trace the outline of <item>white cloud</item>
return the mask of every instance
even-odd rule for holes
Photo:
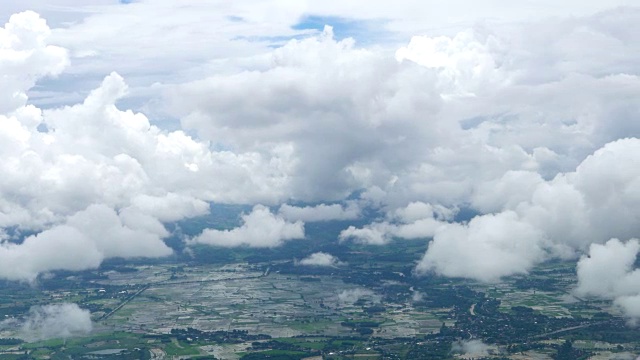
[[[159,234],[140,224],[124,225],[121,217],[112,209],[104,205],[91,205],[85,210],[70,216],[64,224],[56,225],[35,235],[27,237],[21,245],[5,242],[0,245],[0,277],[12,280],[33,281],[40,273],[55,270],[82,270],[98,267],[103,259],[111,257],[160,257],[169,255],[173,252],[161,239],[168,234],[162,226],[155,229]]]
[[[504,209],[512,209],[522,202],[529,200],[534,192],[543,181],[542,177],[537,172],[529,171],[507,171],[503,176],[497,179],[493,179],[478,185],[471,197],[471,203],[473,207],[484,213],[498,212]]]
[[[636,236],[640,230],[638,223],[640,216],[634,209],[640,204],[640,193],[636,185],[640,179],[640,159],[637,154],[640,149],[640,138],[629,138],[615,141],[607,144],[590,155],[578,165],[575,171],[560,175],[551,181],[538,186],[529,203],[522,203],[516,207],[526,220],[544,230],[553,241],[567,244],[580,249],[585,249],[591,243],[601,243],[613,237],[627,239]]]
[[[47,40],[50,35],[50,30],[45,21],[34,12],[29,11],[23,13],[12,15],[4,27],[0,29],[0,76],[3,80],[3,85],[0,89],[0,114],[4,114],[15,110],[25,105],[27,98],[26,91],[35,85],[37,79],[44,76],[54,76],[60,74],[69,63],[66,50],[60,47],[48,45]]]
[[[390,241],[392,236],[391,225],[384,223],[374,223],[361,228],[357,228],[354,226],[350,226],[341,232],[339,236],[340,241],[352,240],[363,244],[380,245],[386,244]]]
[[[621,136],[638,136],[640,130],[632,119],[638,112],[638,69],[630,65],[619,66],[621,53],[605,54],[597,58],[601,67],[582,66],[583,54],[578,56],[559,44],[566,39],[541,30],[550,24],[541,22],[524,25],[489,25],[463,31],[453,36],[420,36],[404,51],[413,55],[417,63],[433,52],[432,43],[444,43],[446,63],[442,66],[421,66],[412,61],[397,62],[383,49],[358,47],[351,39],[336,40],[329,29],[319,36],[292,41],[270,53],[252,59],[244,70],[231,74],[220,74],[178,86],[168,93],[174,113],[182,117],[182,126],[196,130],[200,136],[236,151],[259,151],[276,143],[287,143],[293,148],[288,190],[293,198],[312,200],[341,199],[354,190],[376,187],[388,194],[383,201],[397,207],[416,201],[454,205],[467,203],[473,195],[480,207],[499,206],[477,196],[477,188],[489,186],[507,173],[524,174],[550,179],[559,173],[571,171],[590,153]],[[611,22],[619,10],[573,21],[560,21],[551,25],[565,32],[588,28],[587,37],[603,37],[630,51],[635,46],[622,29],[611,30]],[[540,59],[550,41],[557,50],[552,57]],[[577,65],[573,69],[562,68],[568,58]],[[623,64],[632,64],[636,55],[629,55]],[[572,45],[582,50],[587,39]],[[626,16],[634,18],[639,14],[633,11]],[[551,65],[553,72],[544,72]]]
[[[345,241],[350,240],[362,243],[374,245],[382,245],[388,243],[394,237],[406,239],[417,239],[433,237],[437,230],[453,218],[455,211],[439,205],[433,205],[420,202],[412,202],[403,208],[399,208],[391,212],[388,220],[367,225],[362,228],[358,228],[351,226],[341,232],[339,236],[339,241]]]
[[[229,230],[206,229],[198,236],[189,241],[190,244],[203,244],[230,247],[246,246],[259,248],[264,247],[273,247],[280,246],[284,241],[304,238],[304,223],[300,221],[293,222],[289,222],[282,218],[271,213],[267,207],[256,204],[251,213],[242,215],[242,226]]]
[[[430,204],[418,201],[409,203],[406,207],[396,209],[392,214],[392,218],[406,224],[420,220],[431,218],[446,221],[452,220],[458,210],[444,207],[445,206]]]
[[[67,338],[86,335],[90,333],[92,329],[92,324],[89,311],[82,309],[77,305],[73,303],[64,303],[60,304],[56,304],[32,307],[27,317],[21,327],[21,336],[30,341],[35,341],[56,338]]]
[[[106,258],[113,257],[158,257],[170,255],[172,251],[160,239],[169,235],[164,228],[158,228],[159,233],[150,232],[148,227],[139,228],[137,222],[132,222],[125,226],[122,220],[114,210],[104,205],[93,205],[84,210],[68,218],[67,224],[78,229],[89,237],[95,243],[97,248]]]
[[[380,302],[381,297],[370,290],[361,288],[357,288],[351,289],[341,291],[337,296],[339,301],[343,303],[347,303],[352,304],[363,298],[375,302]]]
[[[640,231],[638,223],[640,217],[634,209],[640,205],[640,198],[636,185],[640,179],[638,152],[640,148],[640,140],[634,138],[620,140],[607,144],[588,157],[572,172],[560,174],[550,181],[543,181],[535,177],[533,182],[523,187],[530,198],[523,201],[503,204],[502,212],[475,217],[467,224],[451,224],[438,229],[422,261],[417,267],[418,271],[434,270],[444,275],[466,277],[493,282],[503,276],[526,272],[539,262],[551,257],[573,257],[576,250],[585,250],[591,244],[604,242],[612,237],[631,238]],[[497,194],[505,196],[505,191],[519,191],[499,185]],[[506,194],[508,199],[518,199],[521,195]],[[512,181],[507,178],[502,179],[497,182]]]
[[[589,296],[614,300],[614,304],[623,310],[623,312],[634,321],[640,320],[640,270],[634,268],[635,261],[640,249],[640,243],[636,238],[624,243],[617,239],[612,239],[602,245],[598,244],[591,244],[588,256],[583,256],[577,264],[578,284],[574,292],[580,296]]]
[[[414,36],[406,47],[399,48],[396,53],[396,59],[400,61],[409,60],[426,67],[438,69],[438,82],[445,92],[441,96],[448,97],[454,96],[469,97],[476,96],[476,92],[486,88],[494,88],[502,86],[502,82],[508,81],[500,69],[494,54],[503,46],[495,37],[490,35],[482,42],[478,40],[473,32],[461,32],[452,38],[445,36],[434,37],[424,36]],[[492,50],[492,46],[497,48]]]
[[[433,240],[429,244],[427,252],[415,269],[419,272],[435,271],[443,275],[453,277],[467,277],[489,282],[498,280],[503,276],[520,273],[525,273],[534,265],[545,259],[546,255],[543,246],[543,234],[528,223],[520,221],[514,212],[505,212],[495,215],[488,215],[474,218],[467,224],[449,224],[437,230]]]
[[[611,239],[605,244],[591,244],[588,256],[583,256],[580,260],[577,267],[577,271],[579,283],[576,289],[577,294],[585,296],[597,296],[607,298],[613,298],[622,295],[631,295],[640,293],[640,283],[637,281],[640,276],[640,271],[634,271],[634,263],[640,248],[640,243],[635,239],[629,241],[624,243],[617,239]]]
[[[231,202],[278,201],[283,195],[277,189],[285,186],[291,149],[282,143],[260,153],[250,152],[211,151],[209,143],[195,140],[181,131],[165,131],[151,124],[144,114],[119,110],[115,103],[127,94],[128,88],[120,74],[112,73],[78,105],[42,110],[26,103],[26,92],[40,77],[58,74],[69,62],[65,49],[47,45],[50,29],[36,13],[27,12],[13,16],[0,32],[0,73],[11,87],[0,90],[0,103],[9,106],[0,110],[0,173],[0,229],[13,228],[37,232],[19,245],[4,241],[0,245],[0,278],[33,281],[39,273],[60,269],[79,270],[98,267],[103,259],[111,257],[156,257],[169,255],[171,251],[161,239],[169,235],[162,224],[208,213],[210,201]]]
[[[292,197],[307,200],[342,199],[354,190],[374,184],[369,182],[389,181],[388,167],[400,169],[421,159],[416,156],[407,156],[409,152],[418,153],[417,142],[420,138],[425,144],[438,139],[428,132],[439,124],[424,127],[412,121],[414,112],[436,110],[440,100],[429,84],[418,80],[423,70],[416,66],[399,64],[393,59],[368,50],[356,48],[352,40],[335,41],[329,28],[322,35],[302,40],[293,40],[264,59],[266,69],[241,72],[230,76],[217,76],[180,86],[171,92],[170,99],[177,114],[184,115],[182,121],[183,127],[196,129],[200,136],[238,151],[258,151],[277,142],[291,144],[294,151],[291,182],[288,188]],[[253,105],[244,104],[250,98]],[[430,74],[425,74],[424,80],[428,80]],[[247,88],[251,93],[247,98]]]
[[[343,263],[339,261],[339,259],[332,255],[327,253],[322,252],[318,252],[312,254],[305,258],[297,262],[297,264],[307,266],[315,266],[332,267],[336,267],[342,265]]]
[[[161,197],[141,194],[132,199],[132,207],[143,213],[154,217],[163,222],[169,222],[205,214],[209,211],[209,204],[205,201],[187,196],[174,193],[169,193]]]
[[[104,257],[86,235],[81,233],[78,229],[65,225],[60,225],[36,235],[27,237],[22,244],[3,243],[0,249],[0,257],[2,261],[0,267],[0,277],[12,280],[33,281],[39,273],[58,269],[79,270],[98,267]]]
[[[472,357],[481,357],[488,356],[489,354],[490,347],[486,344],[479,340],[470,340],[466,341],[459,341],[455,342],[452,346],[452,352],[462,354],[465,358]]]
[[[352,220],[357,219],[360,215],[361,211],[357,203],[353,202],[348,202],[345,206],[338,204],[334,204],[330,205],[322,204],[314,206],[306,206],[302,207],[283,204],[279,210],[279,214],[289,221],[317,222],[318,221],[345,220]]]

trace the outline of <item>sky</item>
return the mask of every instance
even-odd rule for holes
[[[429,273],[493,283],[508,275],[525,274],[544,260],[563,259],[577,261],[578,293],[612,300],[632,318],[640,318],[640,289],[623,285],[638,275],[633,267],[640,228],[640,43],[640,9],[631,1],[526,1],[484,0],[367,2],[323,1],[121,1],[30,0],[0,3],[0,176],[0,278],[31,282],[47,271],[92,269],[108,258],[163,257],[173,252],[162,240],[171,235],[166,224],[207,214],[211,203],[250,205],[239,227],[230,230],[208,229],[184,242],[188,245],[274,247],[305,236],[305,222],[361,219],[366,208],[383,214],[363,227],[347,226],[336,241],[381,245],[413,239],[429,239],[429,248],[415,267],[416,276]],[[333,254],[300,254],[302,264],[346,267]],[[469,210],[477,216],[463,222],[457,214]],[[610,292],[593,288],[607,280]],[[623,254],[628,261],[609,266]]]

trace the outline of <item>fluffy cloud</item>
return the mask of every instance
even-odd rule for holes
[[[117,214],[114,210],[104,205],[92,205],[85,210],[70,216],[64,224],[57,225],[38,234],[28,237],[20,244],[5,242],[0,245],[0,277],[13,280],[33,281],[39,273],[60,269],[79,270],[98,267],[103,259],[111,257],[129,258],[134,257],[158,257],[170,255],[172,251],[161,239],[168,234],[162,225],[152,229],[143,223],[134,222],[126,226],[121,215]]]
[[[456,215],[457,209],[446,208],[446,207],[440,205],[436,205],[420,202],[410,202],[406,207],[397,209],[390,214],[391,219],[406,224],[425,219],[434,219],[442,221],[452,221],[455,215]]]
[[[522,181],[523,187],[529,198],[520,202],[508,201],[501,204],[501,212],[476,217],[467,224],[450,224],[437,230],[425,256],[418,266],[418,271],[431,270],[449,276],[469,277],[487,281],[497,280],[501,276],[525,272],[541,261],[550,257],[572,257],[575,250],[586,250],[591,243],[603,243],[612,237],[629,238],[640,232],[638,213],[634,210],[640,203],[636,184],[640,181],[640,173],[638,169],[640,140],[634,138],[620,140],[607,144],[588,157],[572,172],[560,174],[550,181],[543,181],[535,175],[515,174],[519,178],[531,178],[532,182]],[[523,194],[511,196],[508,191],[519,192],[510,185],[513,175],[508,174],[493,184],[500,190],[493,194],[509,199],[518,199]],[[486,191],[483,195],[483,202],[488,199]]]
[[[347,303],[352,304],[356,302],[361,299],[368,299],[374,302],[380,302],[381,297],[370,290],[361,288],[356,288],[354,289],[344,290],[340,292],[337,296],[339,301],[343,303]]]
[[[493,182],[510,175],[513,183],[522,178],[530,192],[537,181],[551,179],[560,173],[573,171],[587,155],[622,136],[639,136],[640,132],[633,119],[638,112],[638,69],[630,65],[619,66],[621,50],[600,56],[585,56],[585,44],[600,39],[636,54],[625,30],[611,25],[620,11],[612,11],[573,21],[545,22],[510,27],[493,25],[465,30],[453,36],[417,36],[397,52],[397,60],[376,48],[361,48],[351,39],[336,40],[329,27],[320,35],[290,42],[270,53],[248,59],[242,71],[218,75],[177,86],[168,93],[173,113],[182,117],[182,126],[197,131],[200,136],[235,151],[262,151],[280,142],[292,147],[289,196],[304,200],[340,199],[356,190],[375,187],[384,190],[383,202],[396,208],[417,201],[453,206],[473,202],[487,211],[499,211],[500,203],[483,197]],[[550,42],[555,51],[550,58],[541,58]],[[597,57],[599,69],[580,61]],[[527,193],[506,201],[516,204],[527,199]],[[571,33],[579,33],[585,38],[571,44]],[[638,18],[640,11],[625,12],[625,17]],[[540,31],[547,26],[557,28],[559,32]],[[633,64],[634,55],[629,55],[623,64]],[[630,29],[638,26],[624,20]],[[567,68],[567,60],[576,65]]]
[[[635,239],[624,243],[617,239],[613,239],[602,245],[600,244],[591,244],[588,256],[583,256],[579,262],[577,267],[577,271],[579,283],[576,289],[577,293],[584,296],[587,295],[603,297],[616,297],[622,295],[629,295],[640,292],[640,284],[636,280],[640,275],[640,271],[634,271],[634,263],[640,248],[640,243]]]
[[[192,244],[203,244],[227,247],[249,246],[250,247],[275,247],[281,245],[284,241],[304,238],[304,223],[300,221],[293,222],[289,222],[282,218],[271,213],[267,207],[260,205],[256,205],[253,209],[251,213],[242,215],[242,226],[229,230],[206,229],[198,236],[188,242]]]
[[[500,87],[502,82],[507,80],[500,69],[490,48],[495,47],[499,49],[500,45],[495,37],[490,36],[481,43],[473,32],[461,32],[452,38],[445,36],[436,37],[422,36],[413,37],[408,45],[399,49],[396,53],[396,59],[400,61],[409,60],[426,67],[438,69],[438,84],[444,91],[442,97],[471,97],[476,96],[476,92],[484,88],[493,88]]]
[[[467,224],[449,224],[437,230],[433,240],[429,245],[427,252],[416,268],[419,273],[434,270],[443,275],[453,277],[466,277],[473,278],[483,281],[495,281],[504,276],[519,273],[526,273],[532,266],[545,259],[545,253],[541,245],[541,232],[527,223],[518,221],[516,213],[511,212],[506,212],[495,215],[488,215],[474,218]]]
[[[382,245],[387,243],[390,241],[390,237],[392,233],[392,225],[385,223],[377,223],[371,224],[363,228],[358,228],[351,226],[341,232],[339,236],[340,241],[353,240],[360,243],[375,245]]]
[[[639,215],[634,210],[640,203],[637,184],[640,179],[639,165],[640,139],[630,138],[609,143],[588,157],[572,172],[561,173],[547,182],[535,172],[510,171],[500,178],[482,184],[471,198],[478,209],[496,213],[477,216],[467,224],[451,223],[452,211],[441,207],[440,213],[433,211],[434,207],[423,203],[414,203],[390,213],[391,221],[377,222],[358,229],[352,226],[340,233],[340,240],[352,239],[369,244],[385,244],[392,238],[433,238],[425,255],[416,268],[419,273],[433,271],[446,276],[467,277],[485,281],[496,281],[505,276],[526,272],[540,262],[551,257],[574,257],[577,251],[584,251],[591,243],[602,243],[612,237],[629,238],[640,232]]]
[[[170,98],[177,113],[184,115],[182,121],[183,127],[196,129],[201,137],[240,151],[257,151],[275,142],[290,143],[295,151],[293,175],[289,190],[293,197],[308,200],[342,199],[354,190],[364,187],[373,181],[388,181],[390,176],[386,168],[400,168],[419,161],[420,157],[406,155],[419,153],[417,141],[437,142],[437,136],[429,131],[438,127],[438,121],[425,128],[412,120],[415,112],[436,110],[441,101],[428,81],[430,75],[417,66],[402,64],[379,53],[357,48],[351,39],[336,41],[328,27],[322,35],[302,40],[293,40],[283,47],[276,50],[263,61],[268,68],[261,71],[246,71],[229,76],[218,76],[182,85],[172,92]],[[251,92],[252,106],[245,105],[248,88]]]
[[[578,249],[586,249],[590,243],[602,243],[612,237],[628,239],[636,235],[640,230],[638,223],[640,216],[635,210],[636,205],[640,205],[640,195],[637,186],[640,176],[638,151],[640,147],[640,138],[627,138],[608,143],[588,157],[572,172],[560,175],[553,179],[538,186],[534,192],[530,201],[519,204],[516,209],[524,219],[545,231],[553,241],[565,243]]]
[[[636,238],[624,243],[617,239],[613,239],[603,244],[592,244],[589,251],[589,255],[581,258],[577,265],[578,285],[574,291],[581,296],[589,296],[614,300],[614,304],[623,310],[623,312],[634,321],[640,320],[640,270],[634,268],[636,258],[640,249],[640,243]]]
[[[467,341],[458,341],[452,345],[452,352],[462,354],[465,358],[474,357],[472,358],[488,356],[489,354],[490,347],[486,344],[479,340],[469,340]]]
[[[345,241],[350,240],[361,243],[376,245],[382,245],[388,243],[392,238],[396,237],[406,239],[416,239],[433,237],[437,229],[444,225],[453,218],[455,211],[451,209],[440,206],[436,206],[420,202],[413,202],[403,208],[400,208],[390,213],[388,220],[367,225],[362,228],[358,228],[351,226],[341,232],[339,236],[340,241]]]
[[[93,242],[77,229],[66,225],[60,225],[39,234],[26,238],[22,244],[3,243],[0,249],[0,257],[2,261],[0,268],[0,274],[2,278],[14,280],[33,281],[39,273],[57,269],[80,270],[91,268],[96,268],[100,264],[104,257],[97,249]]]
[[[161,221],[166,222],[176,221],[185,218],[201,215],[207,213],[209,209],[209,204],[202,200],[174,193],[169,193],[162,197],[143,194],[138,195],[131,200],[131,208],[135,209],[143,213],[154,217]]]
[[[541,175],[536,172],[528,171],[508,171],[502,177],[491,180],[478,185],[471,197],[471,203],[474,208],[484,213],[489,213],[498,212],[504,209],[512,209],[522,202],[531,199],[533,193],[543,181]]]
[[[171,251],[161,240],[169,234],[162,224],[209,213],[209,202],[276,202],[282,198],[288,172],[291,149],[285,144],[278,144],[261,153],[253,152],[238,153],[210,150],[210,143],[198,141],[180,131],[165,131],[151,124],[144,114],[119,110],[115,103],[129,92],[121,75],[112,73],[79,104],[43,110],[27,103],[27,92],[39,78],[57,74],[68,64],[67,51],[47,44],[50,31],[44,20],[31,11],[12,16],[0,33],[0,74],[12,88],[3,87],[0,93],[3,107],[0,112],[0,154],[3,160],[0,167],[0,225],[3,240],[0,244],[0,278],[33,281],[39,273],[59,269],[79,270],[98,267],[103,259],[111,257],[156,257],[169,255]],[[36,232],[19,244],[10,242],[5,228]],[[285,227],[283,236],[293,233]]]
[[[350,220],[357,219],[360,215],[361,210],[356,202],[350,202],[345,206],[334,204],[330,205],[322,204],[314,206],[307,206],[301,207],[284,204],[279,208],[279,214],[289,221],[297,221],[299,220],[305,222],[341,220]]]
[[[418,273],[433,271],[446,276],[474,278],[483,281],[496,281],[505,276],[526,272],[538,263],[552,257],[573,257],[577,252],[586,250],[589,244],[606,242],[610,237],[630,238],[640,232],[638,225],[640,218],[635,210],[640,204],[637,184],[640,179],[639,165],[640,139],[630,138],[609,143],[589,156],[571,172],[561,173],[547,182],[536,172],[508,171],[500,178],[479,185],[472,198],[472,205],[481,210],[496,212],[473,218],[468,224],[450,222],[454,211],[422,203],[414,203],[389,213],[389,220],[371,224],[359,229],[352,226],[340,233],[340,240],[350,239],[369,244],[385,244],[392,238],[433,238],[425,255],[416,268]]]
[[[339,259],[334,256],[330,254],[321,252],[317,252],[312,254],[305,258],[297,262],[297,264],[305,266],[317,266],[332,267],[336,267],[342,265],[343,263],[339,261]]]
[[[28,315],[21,326],[21,336],[30,341],[44,340],[55,338],[67,338],[77,336],[82,336],[90,333],[92,329],[92,324],[89,311],[82,309],[77,305],[73,303],[64,303],[41,306],[36,306],[31,308]]]
[[[8,23],[0,31],[0,76],[3,80],[3,85],[0,89],[0,114],[4,114],[24,106],[27,100],[26,91],[35,85],[37,79],[44,76],[59,75],[69,62],[66,50],[60,47],[48,45],[46,41],[50,34],[50,30],[45,21],[32,11],[11,16]]]

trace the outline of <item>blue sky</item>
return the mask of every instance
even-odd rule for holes
[[[353,38],[360,44],[364,45],[378,42],[382,42],[393,34],[384,29],[385,20],[364,20],[352,19],[334,16],[306,15],[296,24],[291,27],[295,30],[315,30],[322,31],[326,25],[333,27],[334,36],[338,40],[346,38]]]

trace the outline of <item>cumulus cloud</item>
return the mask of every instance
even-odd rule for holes
[[[439,84],[445,91],[441,96],[448,97],[454,96],[463,97],[473,97],[477,91],[484,87],[498,87],[502,81],[508,81],[500,70],[494,56],[495,50],[491,52],[491,46],[500,49],[501,45],[496,37],[490,36],[483,41],[476,38],[475,34],[469,31],[459,33],[452,38],[445,36],[434,37],[424,36],[414,36],[406,47],[399,48],[396,53],[396,59],[400,61],[409,60],[426,67],[438,69]]]
[[[637,215],[632,209],[637,200],[634,183],[640,178],[634,165],[638,160],[636,147],[640,145],[638,139],[624,139],[607,144],[588,157],[572,172],[559,174],[547,182],[539,174],[531,172],[508,172],[502,177],[482,185],[472,198],[479,209],[498,211],[495,213],[476,217],[467,224],[449,223],[442,220],[451,219],[451,213],[443,215],[433,214],[419,221],[412,213],[426,214],[426,204],[415,203],[391,213],[400,224],[394,224],[387,221],[372,224],[360,229],[350,227],[340,234],[341,240],[350,239],[371,244],[385,244],[392,237],[406,238],[433,237],[428,250],[416,269],[420,274],[432,270],[447,276],[468,277],[484,281],[495,281],[504,276],[526,272],[540,262],[551,257],[570,257],[592,243],[605,241],[612,236],[628,238],[639,232]],[[613,228],[606,224],[617,224]],[[401,224],[412,220],[410,224]]]
[[[168,193],[163,196],[154,196],[146,194],[141,194],[133,198],[131,202],[131,207],[138,210],[142,213],[147,214],[161,221],[166,222],[176,221],[185,218],[206,214],[209,209],[209,204],[203,200],[175,193]]]
[[[98,267],[104,257],[96,248],[94,244],[83,234],[79,230],[72,227],[63,225],[50,229],[39,234],[26,238],[22,244],[4,243],[0,249],[0,258],[2,258],[2,265],[0,265],[0,273],[2,278],[14,280],[33,281],[39,273],[59,269],[80,270]]]
[[[640,204],[636,184],[640,179],[640,157],[640,139],[630,138],[610,142],[584,159],[573,172],[561,173],[549,180],[544,180],[537,172],[509,171],[499,178],[480,185],[471,199],[474,206],[481,210],[495,212],[474,217],[467,223],[451,223],[453,211],[422,203],[413,203],[406,207],[397,209],[389,214],[391,221],[377,222],[361,228],[349,227],[340,234],[340,240],[350,239],[369,244],[385,244],[392,238],[433,238],[425,255],[416,268],[418,273],[433,271],[446,276],[471,278],[489,282],[498,280],[504,276],[525,273],[540,262],[553,257],[570,258],[594,243],[603,243],[612,237],[631,238],[640,231],[638,213],[633,209]]]
[[[337,296],[339,301],[343,303],[347,303],[352,304],[363,298],[370,300],[374,302],[380,302],[381,297],[370,290],[361,288],[357,288],[355,289],[350,289],[341,291]]]
[[[456,211],[442,206],[436,206],[419,202],[413,202],[403,208],[400,208],[390,213],[388,220],[367,225],[362,228],[358,228],[351,226],[341,232],[339,236],[340,241],[344,241],[351,240],[356,242],[374,245],[382,245],[387,243],[394,237],[409,239],[429,238],[433,236],[438,228],[444,225],[453,218]]]
[[[406,207],[395,209],[390,215],[391,218],[406,224],[425,219],[430,218],[443,221],[451,221],[457,212],[457,209],[453,209],[438,205],[430,204],[418,201],[409,203]]]
[[[631,138],[609,143],[588,157],[572,172],[559,174],[550,181],[544,181],[534,176],[526,192],[530,198],[518,203],[503,203],[501,212],[478,216],[466,224],[451,224],[437,231],[424,258],[417,267],[418,271],[432,270],[448,276],[459,276],[491,281],[510,274],[523,273],[539,262],[550,257],[574,257],[576,251],[584,251],[591,243],[603,243],[612,237],[631,238],[640,231],[638,224],[639,216],[633,209],[640,201],[635,184],[640,180],[638,169],[640,140]],[[510,175],[497,182],[511,182]],[[498,184],[499,190],[509,188]]]
[[[21,336],[30,341],[35,341],[56,338],[67,338],[89,334],[92,329],[92,324],[89,311],[80,308],[77,304],[71,303],[64,303],[62,304],[56,304],[32,307],[28,315],[21,326]]]
[[[486,212],[501,211],[502,201],[513,207],[525,199],[541,179],[550,180],[560,173],[573,171],[587,155],[622,136],[638,136],[640,130],[632,119],[638,112],[638,69],[620,61],[621,52],[592,56],[577,55],[561,44],[570,43],[569,34],[578,33],[585,37],[571,49],[589,52],[581,45],[599,39],[630,50],[636,46],[628,40],[627,32],[611,25],[618,10],[578,19],[507,26],[488,24],[445,36],[417,36],[397,52],[397,60],[383,51],[359,46],[351,39],[337,40],[329,27],[320,35],[291,41],[270,53],[248,59],[242,71],[216,75],[169,89],[170,106],[185,128],[194,129],[202,137],[238,151],[261,151],[277,143],[288,143],[293,149],[288,190],[293,198],[307,200],[341,199],[355,190],[377,188],[384,192],[381,201],[393,209],[415,201],[452,206],[471,203]],[[484,195],[501,178],[505,184],[501,191],[513,194],[519,180],[528,182],[524,193],[501,201],[499,196]],[[637,26],[626,18],[637,18],[640,13],[634,10],[625,13],[625,25],[631,29]],[[597,58],[606,70],[598,70],[582,61]],[[548,48],[551,42],[554,52],[547,58],[541,58]],[[575,66],[566,68],[568,58]],[[549,26],[559,31],[544,31]]]
[[[487,181],[478,185],[471,197],[471,204],[475,208],[483,213],[489,213],[498,212],[504,209],[510,209],[514,208],[519,204],[530,199],[537,188],[543,181],[541,175],[536,172],[528,171],[509,171],[499,178]]]
[[[640,270],[634,267],[637,256],[640,251],[640,242],[636,239],[629,240],[625,243],[617,239],[612,239],[603,244],[591,244],[588,256],[583,256],[577,264],[578,284],[574,292],[580,296],[590,296],[605,299],[614,300],[614,304],[636,323],[640,318]]]
[[[419,291],[413,291],[412,297],[412,301],[415,302],[420,302],[424,300],[425,296],[425,294]]]
[[[278,188],[285,185],[291,148],[284,144],[275,145],[266,151],[238,153],[211,150],[209,143],[196,140],[181,131],[165,131],[154,125],[141,113],[120,110],[115,104],[130,91],[124,79],[116,73],[109,74],[80,104],[43,110],[27,103],[27,93],[38,79],[59,74],[69,64],[68,51],[48,44],[51,32],[45,21],[32,11],[13,15],[0,32],[0,74],[8,85],[0,90],[0,153],[3,160],[0,166],[0,226],[2,237],[0,245],[0,278],[33,281],[39,273],[58,269],[79,270],[98,267],[103,259],[111,257],[156,257],[169,255],[171,251],[162,241],[168,234],[163,224],[209,213],[209,201],[228,202],[278,201],[284,195]],[[37,233],[17,243],[10,242],[5,229],[11,228]]]
[[[304,223],[300,221],[293,222],[289,222],[279,216],[273,214],[267,207],[257,204],[249,214],[242,214],[242,220],[243,224],[239,227],[229,230],[206,229],[198,236],[189,241],[190,244],[203,244],[227,247],[231,247],[246,246],[259,248],[264,247],[276,247],[288,240],[304,238]]]
[[[104,205],[92,205],[85,210],[70,216],[64,224],[58,225],[26,238],[20,245],[8,242],[0,244],[0,277],[13,280],[33,281],[40,273],[55,270],[81,270],[98,267],[103,259],[111,257],[129,258],[134,257],[158,257],[170,255],[172,251],[161,239],[168,234],[162,225],[157,227],[157,232],[150,231],[144,224],[136,223],[124,226],[122,217],[112,209]]]
[[[387,243],[390,241],[391,229],[391,225],[384,223],[375,223],[362,228],[358,228],[351,226],[341,232],[339,236],[340,241],[352,240],[359,243],[375,245],[382,245]]]
[[[38,79],[42,77],[59,75],[69,63],[67,51],[63,48],[46,44],[51,32],[44,19],[34,12],[29,11],[12,15],[4,28],[0,28],[0,76],[3,80],[3,85],[0,89],[0,114],[5,114],[24,106],[28,98],[25,92],[33,87]]]
[[[322,252],[318,252],[312,254],[305,258],[297,262],[297,264],[305,266],[315,266],[332,267],[336,267],[344,264],[336,257],[330,254]]]
[[[485,344],[480,340],[469,340],[467,341],[461,341],[455,342],[452,346],[452,352],[461,354],[466,357],[479,357],[488,356],[490,348],[487,344]]]
[[[640,292],[640,284],[636,280],[640,275],[640,271],[634,271],[634,263],[640,248],[640,243],[635,239],[629,241],[624,243],[617,239],[613,239],[604,244],[591,244],[588,256],[583,256],[578,263],[577,270],[579,283],[576,292],[581,295],[588,295],[604,297],[615,297],[621,295],[628,295]]]
[[[279,212],[284,218],[290,221],[316,222],[319,221],[344,220],[350,220],[357,219],[360,215],[361,211],[357,203],[353,202],[348,202],[345,206],[338,204],[334,204],[330,205],[322,204],[314,206],[307,206],[301,207],[284,204],[280,207]]]
[[[516,214],[512,212],[496,214],[473,218],[468,224],[450,224],[439,229],[430,243],[427,252],[416,268],[419,273],[433,270],[446,276],[457,277],[469,277],[484,281],[495,281],[504,276],[519,273],[526,273],[532,266],[545,259],[545,253],[540,244],[541,232],[529,224],[518,220]]]
[[[418,155],[417,140],[437,141],[437,137],[428,131],[438,126],[436,122],[425,128],[412,120],[416,111],[428,111],[437,109],[440,100],[428,82],[417,81],[421,74],[426,81],[431,76],[417,66],[402,64],[379,53],[356,47],[352,39],[336,40],[331,29],[327,27],[322,35],[301,40],[293,40],[269,54],[257,69],[228,76],[217,76],[181,85],[171,92],[170,101],[177,114],[182,115],[183,127],[195,129],[200,136],[241,151],[257,151],[273,142],[290,143],[295,150],[294,176],[289,188],[293,196],[305,200],[342,198],[374,181],[388,181],[391,175],[385,171],[387,166],[399,168],[418,161],[420,157],[402,156],[410,152]],[[250,96],[255,106],[245,106],[247,88],[257,90]],[[281,86],[285,78],[288,86]]]

